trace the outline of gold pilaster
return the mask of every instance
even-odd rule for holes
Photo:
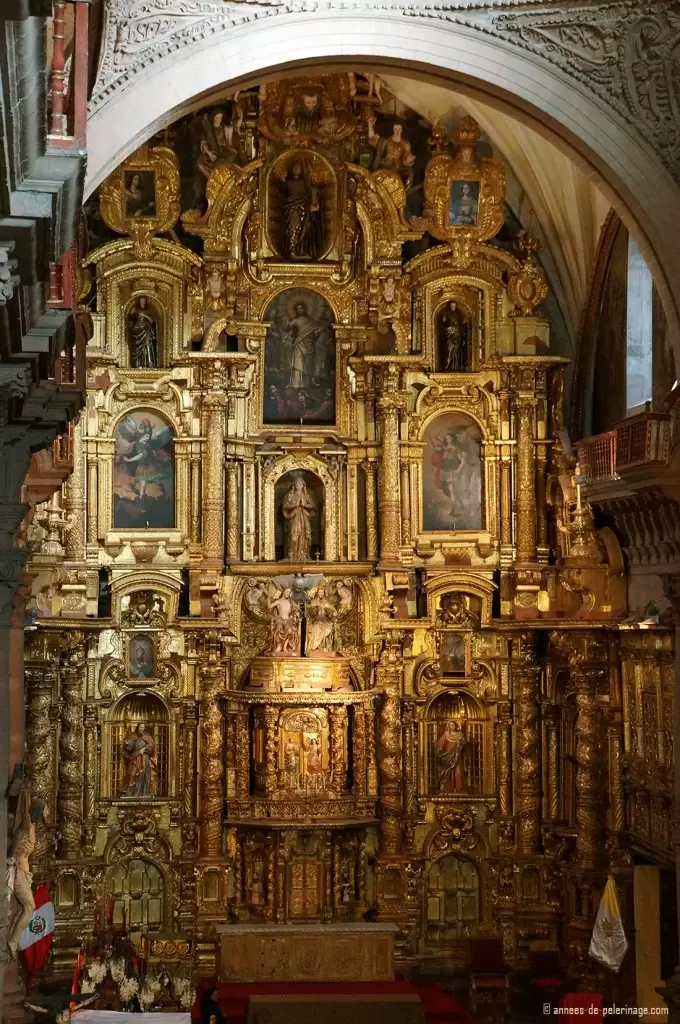
[[[66,558],[70,561],[75,561],[84,559],[86,537],[85,533],[86,519],[85,490],[85,480],[86,464],[82,434],[83,425],[78,423],[73,426],[73,471],[64,488],[64,505],[68,518],[69,526],[64,542]]]
[[[518,400],[517,413],[517,470],[516,493],[516,518],[517,558],[520,563],[530,563],[536,561],[536,503],[534,453],[534,417],[535,399],[522,398]]]
[[[346,764],[345,739],[347,723],[347,711],[345,707],[340,705],[332,708],[330,714],[331,771],[331,786],[334,793],[338,795],[343,794],[347,769]]]
[[[383,374],[383,389],[377,401],[378,414],[381,428],[381,457],[378,477],[379,489],[380,545],[380,561],[385,564],[396,564],[400,559],[401,527],[399,444],[399,413],[402,403],[398,392],[399,372],[396,367],[391,366],[386,368]]]
[[[402,686],[401,639],[393,635],[388,639],[377,669],[377,687],[383,694],[379,717],[379,762],[381,817],[381,852],[389,855],[399,853],[401,846],[401,821],[403,810],[402,775],[403,767],[402,736],[402,709],[401,694]]]
[[[367,557],[369,561],[376,561],[378,557],[378,536],[376,502],[376,474],[375,463],[369,459],[365,459],[361,464],[364,472],[365,482],[366,541],[367,551]]]
[[[226,512],[227,524],[227,557],[231,562],[239,559],[239,520],[238,497],[238,463],[231,459],[227,464],[227,508]]]
[[[206,449],[204,463],[203,528],[204,561],[216,567],[221,567],[223,557],[224,479],[224,419],[226,403],[225,389],[226,385],[224,367],[217,359],[214,364],[204,367],[204,386],[209,389],[203,399],[205,421],[204,432]]]
[[[199,667],[201,710],[200,831],[201,853],[207,856],[218,856],[221,849],[222,827],[222,809],[224,800],[223,783],[223,757],[224,735],[221,697],[224,687],[224,666],[220,660],[219,641],[206,641],[201,653],[202,657]]]

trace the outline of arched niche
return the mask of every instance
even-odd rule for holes
[[[134,691],[124,695],[115,703],[105,721],[102,749],[109,752],[109,760],[102,765],[102,796],[123,801],[137,800],[146,801],[171,795],[170,765],[174,760],[174,746],[171,742],[170,716],[166,705],[156,694],[146,691]]]
[[[134,289],[126,304],[123,313],[124,342],[120,351],[120,361],[122,365],[136,369],[157,369],[164,366],[167,358],[165,337],[166,335],[165,310],[156,293],[149,288]]]
[[[445,690],[433,698],[421,724],[422,734],[421,749],[425,751],[425,791],[431,796],[447,798],[481,794],[489,791],[493,774],[491,725],[483,708],[471,694],[461,691]]]
[[[267,240],[272,253],[282,259],[292,262],[318,262],[328,258],[338,258],[341,254],[336,243],[340,192],[339,176],[327,159],[312,150],[292,149],[280,154],[268,170],[265,184]],[[306,215],[298,216],[298,210],[304,200],[307,207]]]
[[[262,553],[265,561],[275,561],[277,557],[277,519],[279,511],[279,503],[285,496],[282,485],[279,489],[279,481],[289,474],[308,474],[308,478],[320,481],[322,505],[317,508],[316,515],[321,526],[321,559],[325,561],[336,561],[340,549],[337,483],[323,462],[311,455],[298,456],[291,454],[272,464],[263,474],[262,543]]]
[[[112,492],[111,526],[115,531],[163,530],[174,529],[176,524],[174,430],[162,415],[150,408],[127,409],[116,423],[113,430],[114,448]]]
[[[428,870],[426,881],[425,921],[425,941],[428,946],[443,947],[468,936],[476,931],[481,919],[480,882],[478,869],[471,859],[456,854],[448,854],[433,863]]]

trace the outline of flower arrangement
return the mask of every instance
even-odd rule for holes
[[[124,1004],[130,1003],[139,990],[138,982],[135,978],[125,977],[119,982],[119,993],[121,1000]]]

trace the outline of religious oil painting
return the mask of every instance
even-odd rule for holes
[[[282,292],[272,300],[266,310],[264,319],[270,323],[265,342],[265,359],[263,420],[264,424],[333,424],[335,420],[335,349],[332,325],[334,321],[333,311],[323,297],[310,289],[294,288]]]
[[[443,675],[465,675],[466,665],[466,648],[465,637],[462,632],[448,632],[442,634],[440,640],[440,669]]]
[[[154,674],[154,646],[151,637],[143,635],[136,635],[129,642],[129,675],[131,679],[151,679]]]
[[[140,171],[127,171],[125,176],[126,217],[156,217],[155,180],[154,171],[142,170]]]
[[[160,417],[150,410],[136,410],[122,418],[115,435],[113,529],[166,529],[175,527],[173,432]]]
[[[477,222],[479,198],[479,181],[457,181],[451,181],[450,190],[449,215],[448,221],[450,225],[463,226],[474,226]]]
[[[477,530],[483,528],[481,433],[476,423],[469,417],[461,413],[446,413],[432,421],[425,434],[425,448],[423,458],[423,529],[430,531]]]

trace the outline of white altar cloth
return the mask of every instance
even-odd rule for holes
[[[115,1011],[85,1009],[75,1015],[74,1020],[81,1024],[190,1024],[190,1013],[183,1013],[153,1012],[132,1014]]]

